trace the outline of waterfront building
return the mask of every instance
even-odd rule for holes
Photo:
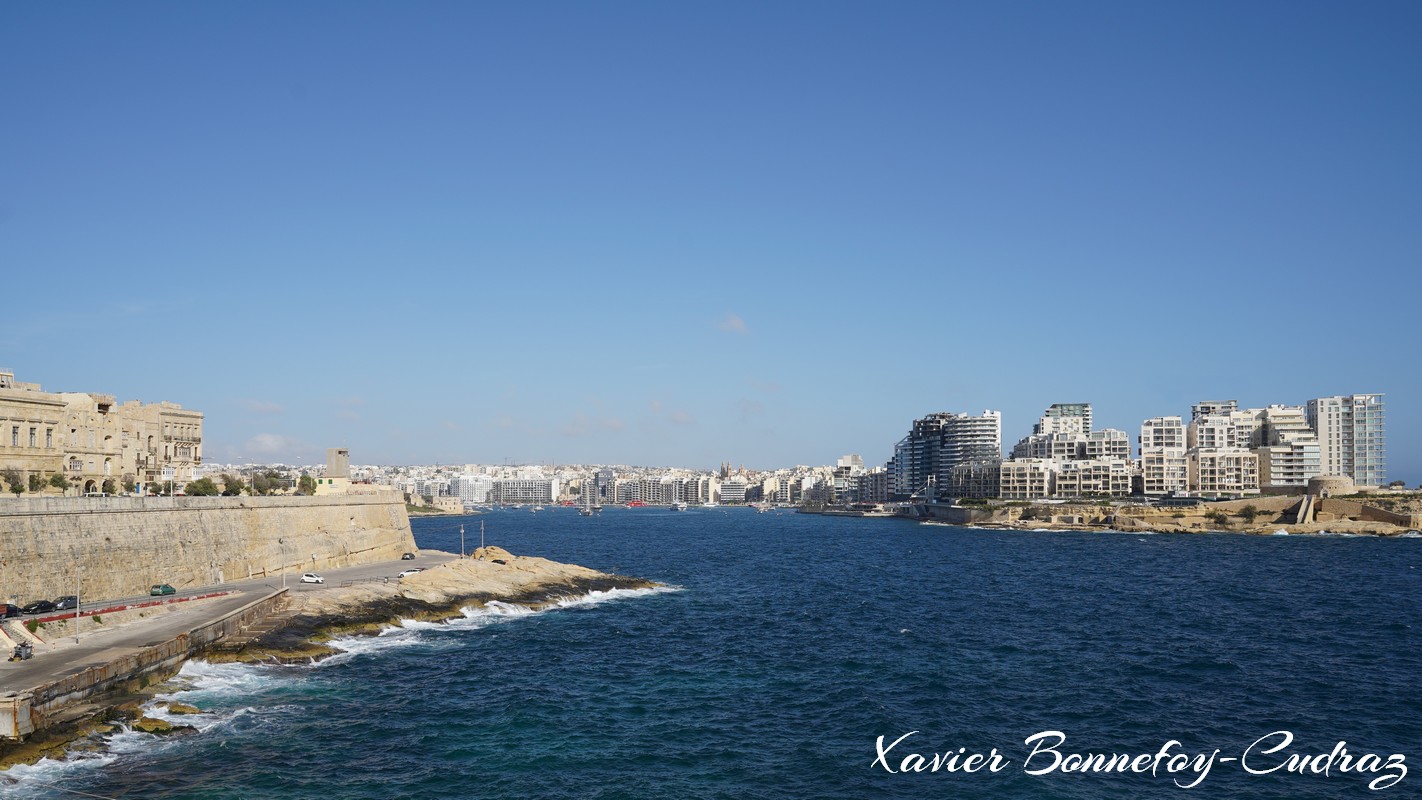
[[[559,483],[557,479],[539,478],[507,478],[494,481],[494,493],[496,502],[508,504],[537,504],[554,502],[559,493]]]
[[[945,423],[951,415],[944,412],[929,415],[913,422],[910,432],[896,444],[894,458],[895,471],[894,480],[894,494],[897,498],[908,499],[912,496],[931,496],[936,479]]]
[[[1147,419],[1142,423],[1139,441],[1142,490],[1145,495],[1165,495],[1175,493],[1185,493],[1189,487],[1189,470],[1186,452],[1186,435],[1182,418],[1178,416],[1164,416]]]
[[[1321,445],[1317,436],[1309,425],[1305,408],[1301,406],[1272,405],[1266,408],[1254,410],[1258,424],[1253,451],[1259,458],[1260,484],[1263,490],[1301,490],[1307,487],[1308,480],[1322,473]]]
[[[952,469],[959,464],[982,460],[1001,459],[1001,413],[988,410],[977,416],[946,412],[936,412],[914,422],[910,433],[896,445],[894,459],[894,496],[898,499],[935,499],[940,495],[939,487],[946,485]]]
[[[597,470],[593,477],[592,492],[592,504],[608,504],[616,502],[616,476],[613,470],[604,468]]]
[[[993,460],[1001,458],[1001,412],[986,410],[980,415],[976,416],[965,414],[950,415],[943,429],[942,450],[937,471],[940,481],[955,465],[982,460]]]
[[[1051,497],[1055,491],[1055,478],[1056,472],[1052,461],[1041,459],[1004,460],[1000,465],[998,497],[1005,500],[1033,500]]]
[[[887,467],[875,467],[856,477],[858,487],[858,497],[860,502],[877,503],[887,502],[889,498],[889,472]]]
[[[860,501],[859,486],[856,478],[865,471],[862,457],[856,454],[850,454],[839,458],[833,470],[831,483],[833,491],[833,502],[842,503],[856,502]]]
[[[1183,494],[1189,490],[1189,461],[1185,447],[1153,447],[1142,450],[1140,461],[1140,466],[1142,493],[1146,495],[1159,496],[1174,494]]]
[[[1386,484],[1384,407],[1383,394],[1355,394],[1320,398],[1308,401],[1306,413],[1308,422],[1316,434],[1320,445],[1322,474],[1349,476],[1358,486],[1381,486]]]
[[[719,502],[726,505],[737,504],[744,504],[746,500],[747,481],[739,476],[731,476],[721,481],[719,492]]]
[[[957,499],[982,499],[999,497],[1001,489],[1001,475],[1003,463],[1001,460],[980,460],[957,465],[950,470],[948,482],[944,492],[947,496]]]
[[[139,485],[169,479],[181,484],[193,479],[202,462],[202,414],[168,402],[149,404],[132,401],[118,404],[112,395],[74,392],[45,392],[39,384],[16,381],[12,371],[0,369],[0,469],[16,469],[28,481],[30,474],[45,482],[53,475],[61,474],[81,492],[120,491],[127,480]]]
[[[1259,456],[1244,448],[1197,448],[1188,451],[1190,488],[1194,491],[1212,496],[1257,494],[1259,490]]]
[[[1125,459],[1101,459],[1075,460],[1057,463],[1053,467],[1055,471],[1053,492],[1056,497],[1068,497],[1127,496],[1131,494],[1134,471]]]
[[[472,474],[467,472],[454,476],[449,482],[449,494],[458,498],[465,507],[482,504],[489,502],[494,488],[494,480],[483,474]]]

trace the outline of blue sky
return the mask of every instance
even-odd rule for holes
[[[1137,433],[1143,417],[1187,413],[1196,399],[1235,398],[1247,407],[1352,392],[1387,392],[1390,477],[1422,482],[1417,319],[1422,222],[1422,7],[1415,3],[728,3],[79,3],[0,6],[0,296],[6,298],[0,364],[49,389],[111,392],[122,399],[169,400],[204,411],[208,460],[317,460],[328,446],[349,446],[356,462],[603,462],[710,467],[725,461],[763,468],[827,462],[849,451],[881,464],[917,415],[999,408],[1008,445],[1052,402],[1093,402],[1099,423]]]

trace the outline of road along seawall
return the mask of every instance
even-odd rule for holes
[[[415,546],[406,511],[398,493],[391,496],[376,495],[306,497],[40,498],[0,501],[0,600],[21,604],[78,593],[83,601],[144,595],[153,584],[169,583],[180,591],[243,580],[396,559]]]
[[[42,684],[27,691],[0,696],[0,739],[20,739],[64,720],[66,711],[114,692],[136,690],[172,677],[190,656],[226,637],[266,618],[286,602],[288,589],[279,589],[216,620],[158,644],[126,653],[107,663],[86,669],[76,674]]]

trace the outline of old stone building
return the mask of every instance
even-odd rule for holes
[[[147,484],[169,479],[181,484],[191,480],[202,461],[202,414],[171,403],[144,404],[133,400],[118,405],[113,395],[75,392],[44,392],[39,384],[16,382],[11,371],[0,370],[0,469],[15,469],[27,483],[30,475],[36,475],[47,485],[51,475],[62,474],[77,492],[87,493],[121,489],[125,481]]]

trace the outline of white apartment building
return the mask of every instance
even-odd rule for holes
[[[986,409],[980,416],[961,414],[949,415],[943,426],[942,446],[938,468],[940,479],[955,465],[983,459],[996,459],[1001,457],[1001,413]]]
[[[1165,416],[1147,419],[1142,423],[1140,437],[1138,443],[1142,451],[1151,448],[1178,448],[1183,449],[1187,447],[1184,424],[1180,416]]]
[[[1050,497],[1055,493],[1055,472],[1052,461],[1042,459],[1004,460],[999,467],[999,498],[1006,500],[1032,500]]]
[[[1119,459],[1103,459],[1099,460],[1074,460],[1055,464],[1055,481],[1054,494],[1059,497],[1127,496],[1132,492],[1132,479],[1134,472],[1127,461]]]
[[[1185,428],[1182,418],[1178,416],[1164,416],[1147,419],[1142,423],[1139,441],[1143,493],[1147,495],[1167,495],[1173,493],[1183,493],[1189,490],[1189,468],[1186,453],[1187,441]]]
[[[457,496],[465,506],[488,503],[494,488],[494,481],[486,475],[470,474],[460,474],[451,479],[449,485],[449,491],[452,496]]]
[[[1086,460],[1117,460],[1125,462],[1130,460],[1130,446],[1129,437],[1126,432],[1116,429],[1107,428],[1099,431],[1095,431],[1085,435],[1080,457]]]
[[[1205,414],[1194,416],[1187,429],[1187,446],[1191,448],[1212,449],[1235,448],[1249,448],[1257,444],[1256,435],[1260,425],[1258,410],[1240,410],[1233,408],[1216,414]],[[1236,401],[1228,401],[1232,405]]]
[[[744,504],[747,486],[743,479],[734,476],[721,481],[718,500],[722,504]]]
[[[1234,495],[1257,494],[1259,490],[1259,457],[1251,451],[1241,448],[1195,448],[1188,452],[1190,485],[1192,490],[1211,495],[1229,494]]]
[[[1189,490],[1190,482],[1189,461],[1185,447],[1150,447],[1142,450],[1140,460],[1143,493],[1147,495],[1163,496],[1174,493],[1183,494]]]
[[[1314,399],[1308,402],[1306,413],[1308,422],[1318,437],[1321,453],[1321,468],[1324,475],[1348,475],[1359,486],[1380,486],[1386,483],[1384,405],[1382,394],[1355,394]]]
[[[1275,489],[1306,487],[1309,479],[1322,473],[1321,446],[1317,436],[1308,424],[1305,408],[1299,406],[1273,405],[1255,412],[1259,425],[1254,452],[1259,456],[1260,488]]]
[[[494,481],[494,492],[497,502],[511,504],[552,503],[558,496],[558,481],[554,479],[522,479],[513,478]]]

